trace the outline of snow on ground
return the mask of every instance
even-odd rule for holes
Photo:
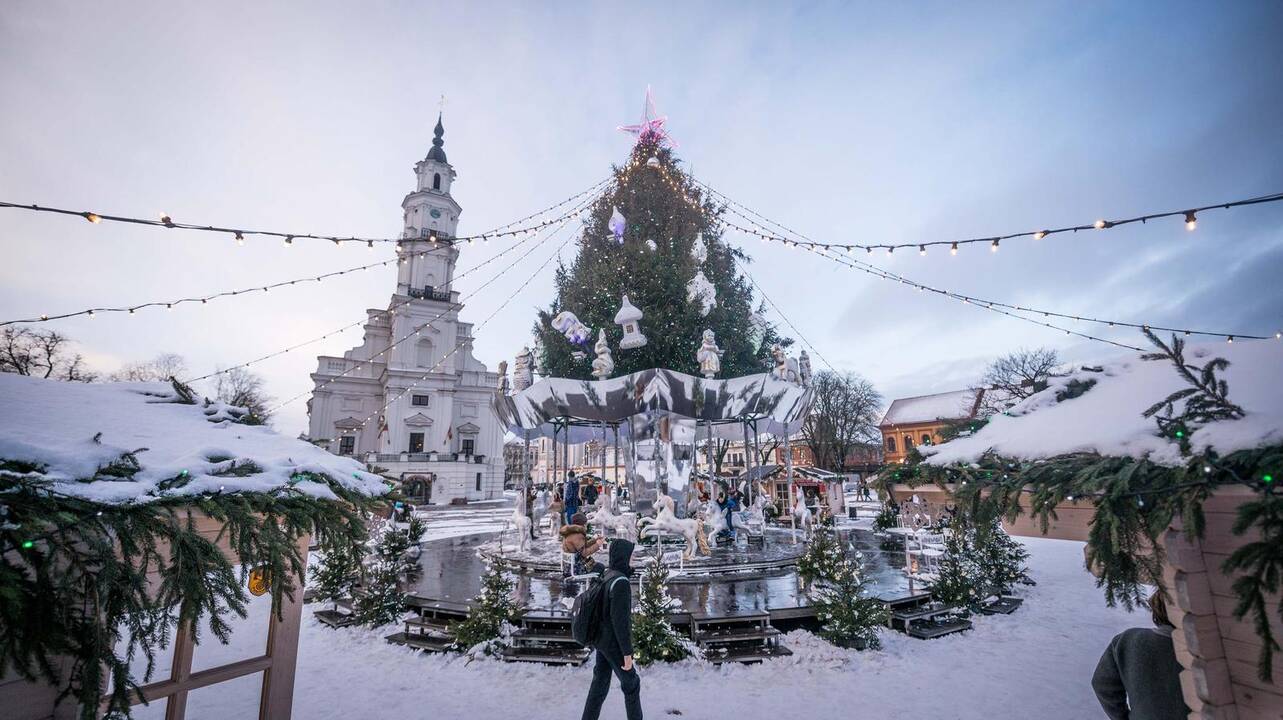
[[[1168,360],[1144,361],[1134,354],[1103,363],[1101,372],[1081,371],[1053,380],[1050,387],[1013,407],[1006,415],[997,415],[975,434],[938,445],[918,448],[931,464],[972,463],[990,449],[1007,456],[1036,459],[1089,451],[1111,456],[1144,457],[1166,465],[1184,464],[1177,444],[1158,436],[1155,420],[1141,416],[1147,408],[1187,385]],[[1195,453],[1212,446],[1223,454],[1283,441],[1283,343],[1273,340],[1188,344],[1185,351],[1185,363],[1198,366],[1220,356],[1230,361],[1230,367],[1217,375],[1228,382],[1229,398],[1247,411],[1243,419],[1211,423],[1190,436]],[[1080,396],[1057,403],[1055,395],[1074,379],[1097,384]]]
[[[425,542],[429,541],[501,531],[513,513],[512,500],[496,501],[480,503],[473,503],[466,506],[446,506],[439,509],[435,508],[418,514],[426,522]]]
[[[1082,543],[1035,538],[1022,540],[1031,552],[1031,572],[1039,584],[1022,592],[1027,603],[1011,616],[980,617],[973,631],[925,642],[885,630],[882,651],[860,652],[840,650],[805,632],[792,632],[784,639],[796,655],[753,666],[715,666],[692,662],[641,669],[643,706],[649,718],[680,715],[688,719],[817,718],[885,717],[972,720],[1101,718],[1088,681],[1101,652],[1113,635],[1128,627],[1148,624],[1148,615],[1107,608],[1092,576],[1083,569]],[[579,717],[591,675],[591,665],[569,669],[424,654],[383,641],[391,630],[329,629],[315,620],[305,611],[296,681],[294,716],[308,720],[355,720],[380,718],[559,719]],[[624,718],[621,694],[613,684],[602,718]]]
[[[299,473],[309,472],[327,476],[353,490],[370,494],[386,493],[386,483],[354,459],[336,456],[307,442],[282,435],[265,426],[251,426],[231,422],[226,404],[216,402],[206,406],[174,403],[176,392],[168,383],[86,383],[64,382],[0,373],[0,458],[41,464],[44,478],[53,482],[59,492],[104,503],[147,502],[159,497],[216,492],[265,492],[287,487],[317,497],[336,498],[327,485],[296,478]],[[126,452],[135,452],[141,469],[130,479],[112,478],[83,482]],[[242,466],[250,460],[262,470],[246,476],[225,475],[233,463]],[[177,487],[161,489],[161,481],[183,479]]]

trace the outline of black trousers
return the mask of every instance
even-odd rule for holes
[[[635,667],[631,670],[625,671],[622,667],[622,657],[608,657],[598,648],[593,672],[593,676],[581,720],[597,720],[609,691],[612,671],[618,678],[624,697],[627,720],[642,720],[642,712],[640,700],[640,680]]]

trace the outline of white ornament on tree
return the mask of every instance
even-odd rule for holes
[[[712,379],[720,370],[720,358],[723,351],[716,345],[714,330],[706,329],[702,335],[702,343],[696,354],[696,358],[700,366],[701,373],[708,379]]]
[[[528,347],[523,347],[516,357],[513,372],[513,379],[512,384],[514,391],[520,392],[528,388],[532,384],[533,378],[533,371],[534,361],[533,354]]]
[[[635,349],[645,346],[648,341],[645,335],[641,332],[639,323],[644,314],[630,302],[626,293],[622,298],[621,307],[613,321],[621,326],[624,334],[619,345],[620,349]]]
[[[574,313],[569,311],[562,311],[552,321],[552,326],[566,337],[568,341],[578,345],[586,344],[591,334],[590,329],[580,321]]]
[[[622,244],[623,240],[623,236],[627,225],[625,218],[617,207],[613,207],[611,217],[609,221],[608,226],[615,240]]]
[[[699,233],[692,246],[691,253],[693,259],[697,265],[701,265],[707,260],[708,254],[708,250],[703,238],[702,233]]]
[[[600,329],[598,339],[594,347],[597,356],[592,365],[592,374],[599,380],[603,380],[609,378],[613,372],[614,368],[614,364],[606,338],[604,329]]]
[[[694,276],[687,284],[687,293],[688,301],[698,303],[701,317],[706,317],[717,304],[716,290],[713,285],[701,271],[697,271]]]
[[[764,341],[768,327],[766,319],[759,313],[750,314],[749,323],[748,338],[752,347],[756,350],[761,348],[762,342]]]
[[[652,239],[648,239],[646,242],[647,247],[652,251],[656,251],[658,248],[657,244]]]

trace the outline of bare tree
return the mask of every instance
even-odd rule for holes
[[[110,375],[110,379],[114,381],[163,381],[175,377],[185,376],[187,372],[184,357],[175,353],[161,353],[148,361],[127,363],[118,370]]]
[[[985,391],[978,413],[984,417],[1003,412],[1020,401],[1046,388],[1050,379],[1061,371],[1062,360],[1054,349],[1044,347],[1035,349],[1022,349],[996,359],[988,366],[978,388]]]
[[[877,426],[883,397],[869,381],[856,374],[825,370],[816,374],[812,381],[814,404],[802,428],[802,433],[815,459],[816,465],[824,469],[840,472],[844,471],[848,454],[858,446],[878,441],[880,436]]]
[[[0,372],[70,381],[91,382],[97,378],[97,374],[87,370],[82,354],[71,352],[71,340],[55,331],[42,331],[25,328],[6,327],[0,335]]]
[[[258,375],[242,367],[238,367],[218,374],[215,383],[215,395],[217,399],[234,406],[246,408],[255,419],[262,423],[266,423],[270,417],[268,405],[273,398],[265,393],[263,379]]]

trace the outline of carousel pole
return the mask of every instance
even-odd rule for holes
[[[784,441],[785,445],[785,457],[786,477],[789,497],[788,502],[791,505],[795,500],[795,496],[793,466],[793,453],[791,443],[791,438],[786,424]],[[796,508],[790,514],[790,519],[794,545],[796,542]]]
[[[619,477],[620,457],[619,426],[617,422],[613,426],[614,444],[614,457],[613,459],[615,471],[613,481],[614,489],[617,494],[620,488]],[[616,501],[614,509],[618,510],[619,505]]]
[[[606,426],[605,420],[601,420],[602,439],[601,448],[601,481],[603,485],[603,491],[606,491],[606,461],[607,449]]]
[[[558,430],[555,421],[553,423],[553,430],[551,446],[551,463],[545,467],[551,467],[551,478],[549,484],[554,494],[558,494],[558,453],[557,438]]]
[[[563,451],[563,459],[564,471],[568,473],[571,470],[570,465],[569,446],[570,442],[570,432],[569,434],[570,423],[568,417],[564,422],[565,428],[565,437],[562,445]],[[576,505],[578,504],[576,499]]]
[[[746,487],[746,500],[751,505],[754,499],[754,481],[752,471],[753,462],[751,456],[753,454],[750,450],[748,424],[747,420],[741,420],[741,424],[743,433],[745,465],[745,476],[747,480]]]

